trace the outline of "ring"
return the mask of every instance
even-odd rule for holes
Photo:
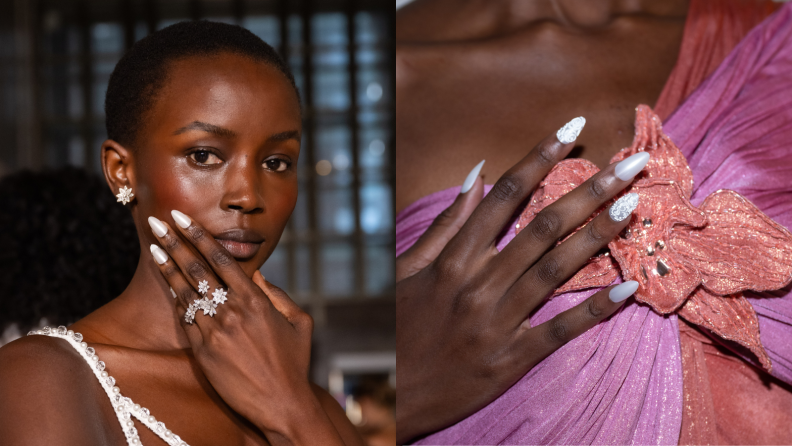
[[[218,305],[224,304],[227,300],[227,291],[222,288],[216,288],[212,295],[213,299],[209,299],[208,294],[209,287],[207,281],[201,281],[199,284],[199,291],[204,296],[200,299],[196,299],[189,305],[185,314],[185,321],[189,324],[193,324],[197,313],[202,310],[204,315],[212,317],[216,314]]]

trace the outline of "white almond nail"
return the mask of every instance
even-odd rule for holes
[[[171,213],[174,220],[180,227],[186,229],[190,226],[191,222],[190,218],[181,212],[176,210],[172,210]]]
[[[638,174],[643,169],[650,159],[650,155],[646,152],[639,152],[618,163],[615,169],[615,175],[620,179],[624,181],[630,180]]]
[[[147,219],[154,233],[159,237],[163,237],[167,232],[167,227],[159,220],[152,216]]]
[[[561,143],[566,144],[574,142],[577,138],[585,125],[586,121],[584,117],[577,117],[572,120],[559,129],[556,134],[557,138]]]
[[[165,263],[168,259],[167,254],[158,246],[153,243],[150,247],[151,252],[155,260],[160,265]]]
[[[616,303],[621,302],[631,296],[635,293],[639,286],[638,281],[628,281],[623,283],[616,286],[609,291],[609,298],[612,302]]]
[[[618,199],[609,209],[609,215],[612,220],[616,222],[620,222],[629,217],[637,206],[639,199],[639,195],[636,193],[629,193]]]
[[[485,161],[483,160],[475,166],[467,176],[463,184],[461,189],[460,194],[463,194],[467,192],[471,189],[479,175]]]

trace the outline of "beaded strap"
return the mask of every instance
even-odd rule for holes
[[[45,335],[66,340],[72,347],[76,349],[89,365],[113,404],[116,415],[129,445],[142,445],[131,417],[132,415],[168,444],[172,446],[189,446],[182,439],[167,428],[164,423],[155,419],[147,408],[134,403],[130,398],[122,396],[120,390],[115,384],[115,380],[105,369],[105,363],[100,361],[93,348],[83,341],[83,336],[71,330],[67,330],[65,326],[60,326],[56,329],[48,327],[29,332],[28,335]]]

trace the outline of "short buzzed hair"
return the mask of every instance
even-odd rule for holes
[[[110,78],[105,101],[106,126],[108,138],[124,145],[134,146],[139,132],[145,122],[145,115],[152,107],[159,91],[165,84],[169,62],[187,57],[212,55],[224,52],[229,52],[245,56],[273,67],[285,76],[294,90],[299,102],[299,93],[290,69],[273,48],[251,32],[239,26],[209,21],[188,21],[175,24],[155,32],[135,43],[124,55],[113,70]]]

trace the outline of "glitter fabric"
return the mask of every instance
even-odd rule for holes
[[[792,282],[792,234],[768,217],[741,195],[729,190],[719,190],[707,197],[699,209],[689,202],[693,189],[693,175],[683,155],[663,130],[659,119],[648,106],[642,105],[636,109],[636,133],[633,144],[613,157],[612,162],[617,162],[643,150],[651,155],[651,160],[624,193],[639,193],[640,200],[625,231],[608,245],[613,261],[602,255],[594,258],[554,294],[610,284],[607,269],[619,270],[624,280],[637,280],[640,286],[634,298],[650,305],[660,314],[675,312],[687,320],[750,349],[769,372],[773,366],[761,343],[758,320],[752,306],[740,292],[747,290],[762,291],[779,289]],[[544,208],[593,175],[598,169],[586,160],[565,160],[553,169],[534,194],[519,221],[521,230]]]

